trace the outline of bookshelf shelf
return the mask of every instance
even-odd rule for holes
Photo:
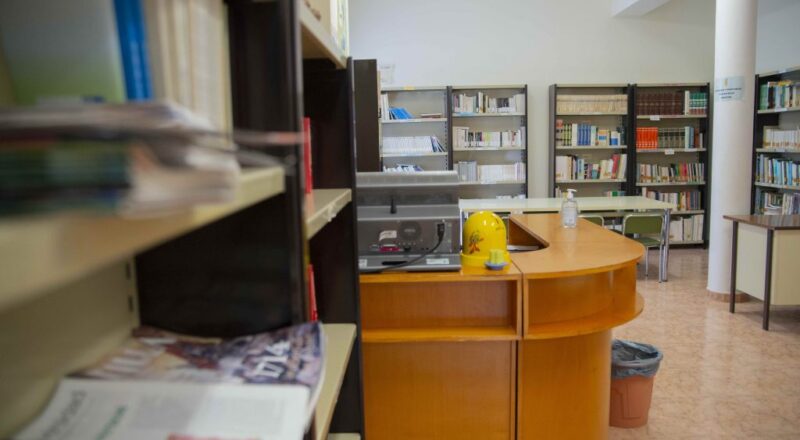
[[[347,56],[336,43],[332,34],[326,30],[321,22],[312,13],[309,7],[303,2],[298,2],[299,8],[299,14],[301,29],[301,42],[303,59],[327,59],[331,61],[340,69],[346,68],[347,63]]]
[[[628,112],[579,112],[577,113],[559,113],[555,116],[561,117],[562,116],[626,116]]]
[[[674,149],[636,149],[637,154],[661,154],[665,155],[684,154],[699,153],[708,151],[704,148],[686,149],[678,148]]]
[[[555,150],[560,151],[593,151],[616,150],[627,150],[628,147],[625,145],[620,146],[559,146],[555,147]]]
[[[324,352],[325,356],[324,378],[314,416],[314,425],[316,430],[314,440],[324,440],[328,437],[328,433],[334,411],[355,339],[356,329],[356,324],[324,324],[325,344]]]
[[[327,224],[351,201],[352,193],[350,189],[345,188],[341,189],[316,189],[305,198],[304,207],[306,227],[306,234],[307,240],[311,238]]]
[[[203,205],[164,217],[134,219],[113,215],[71,215],[67,214],[27,218],[15,218],[0,221],[0,280],[0,311],[28,298],[33,298],[43,291],[80,278],[110,263],[121,261],[161,242],[189,232],[283,192],[284,188],[284,171],[280,166],[242,172],[235,200],[224,204]]]
[[[465,182],[463,181],[458,184],[464,186],[469,186],[492,185],[523,185],[527,182],[523,180],[510,180],[508,181],[497,181],[475,182]]]
[[[432,91],[446,91],[448,87],[444,86],[391,86],[389,87],[382,87],[381,90],[383,92],[402,92],[417,91],[421,92]]]
[[[771,109],[757,110],[757,114],[761,115],[768,114],[775,114],[791,112],[796,112],[800,111],[800,107],[788,107],[790,108]]]
[[[383,158],[388,158],[409,157],[429,157],[446,156],[449,154],[446,152],[426,152],[424,153],[397,153],[381,154],[380,156]]]
[[[677,245],[701,245],[705,243],[704,240],[683,240],[679,241],[671,241],[669,242],[670,246]]]
[[[774,154],[800,154],[800,148],[759,148],[755,151],[759,153]]]
[[[515,112],[517,113],[453,113],[452,116],[454,118],[463,118],[486,117],[522,117],[527,115],[524,113]]]
[[[619,183],[625,183],[627,179],[571,179],[567,180],[556,180],[555,183],[558,184],[572,184],[574,183],[587,184],[591,183],[596,184]]]
[[[525,151],[527,148],[523,146],[521,147],[478,147],[456,148],[453,149],[454,152],[493,152],[516,151]]]
[[[645,120],[656,121],[670,119],[705,119],[709,116],[705,115],[693,115],[637,115],[636,118],[641,120]]]
[[[705,213],[705,210],[701,209],[697,209],[699,210],[686,210],[680,211],[676,210],[672,211],[672,215],[686,215],[701,214]]]
[[[706,182],[703,181],[699,182],[652,182],[648,183],[638,182],[636,184],[637,187],[663,186],[701,186],[706,184]]]
[[[423,123],[438,123],[447,122],[447,118],[417,118],[413,119],[399,119],[384,121],[380,121],[384,124],[400,124]]]
[[[760,182],[754,182],[755,186],[760,187],[779,189],[785,190],[800,191],[800,186],[796,186],[782,185],[768,183]]]

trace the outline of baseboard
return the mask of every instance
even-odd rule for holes
[[[716,301],[728,303],[730,302],[730,293],[728,292],[723,293],[707,290],[709,299]],[[735,295],[735,303],[741,303],[750,301],[750,296],[746,294],[738,291]]]

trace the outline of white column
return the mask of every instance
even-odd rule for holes
[[[706,214],[710,224],[709,265],[707,290],[718,293],[728,293],[730,287],[731,223],[721,217],[727,214],[749,214],[750,208],[754,94],[754,75],[757,11],[757,0],[717,0],[716,5],[715,44],[715,89],[724,80],[739,77],[743,78],[744,89],[740,100],[736,99],[720,101],[715,97],[713,112],[713,137],[711,175],[711,212]]]

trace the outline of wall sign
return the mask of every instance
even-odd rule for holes
[[[725,77],[716,79],[714,85],[714,98],[716,102],[735,101],[740,101],[743,99],[744,85],[744,76],[736,76],[734,77]]]

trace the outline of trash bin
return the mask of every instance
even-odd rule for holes
[[[614,340],[612,344],[612,374],[610,400],[610,425],[623,428],[633,428],[643,426],[647,423],[651,403],[654,378],[663,356],[660,350],[652,345],[623,340]]]

